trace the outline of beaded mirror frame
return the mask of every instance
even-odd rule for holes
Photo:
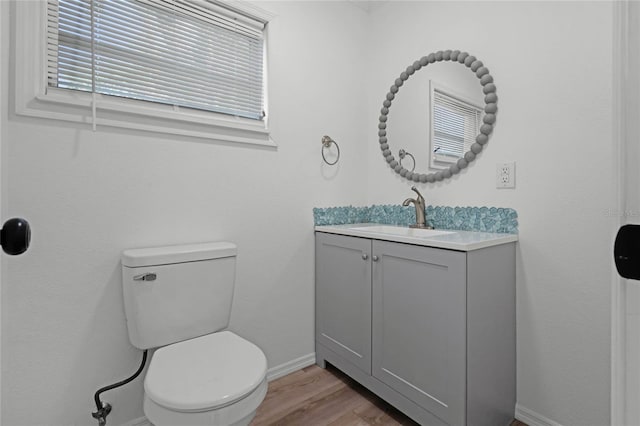
[[[379,141],[383,156],[391,168],[401,176],[411,181],[425,183],[431,183],[444,180],[458,173],[472,162],[487,143],[495,125],[497,112],[497,100],[496,87],[487,67],[474,56],[466,52],[461,52],[457,50],[446,50],[432,53],[417,60],[407,67],[394,82],[385,98],[379,119],[378,130]],[[478,134],[470,148],[459,160],[447,169],[430,173],[419,173],[410,171],[403,167],[394,157],[389,146],[386,129],[386,124],[392,102],[405,82],[417,71],[427,66],[442,61],[448,61],[457,62],[469,68],[479,80],[483,90],[485,103],[483,121]]]

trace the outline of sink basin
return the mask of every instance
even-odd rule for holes
[[[431,229],[414,228],[394,226],[377,225],[375,226],[355,227],[351,229],[357,230],[401,236],[424,238],[428,238],[440,236],[455,233],[450,231],[430,230]]]

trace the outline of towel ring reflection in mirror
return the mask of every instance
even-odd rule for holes
[[[407,156],[411,157],[413,164],[412,168],[408,171],[412,172],[415,170],[416,164],[415,157],[410,153],[403,149],[400,149],[398,154],[399,156],[399,164],[402,165],[402,160]]]
[[[322,143],[322,147],[321,151],[322,157],[325,163],[329,165],[334,165],[339,161],[340,157],[340,149],[337,143],[330,137],[326,135],[324,136],[323,136],[321,141]],[[337,155],[335,161],[331,162],[326,159],[325,154],[325,149],[329,149],[333,143],[337,150]]]

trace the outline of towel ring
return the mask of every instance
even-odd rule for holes
[[[322,157],[325,163],[329,165],[334,165],[339,161],[340,157],[340,149],[337,143],[330,137],[326,135],[324,136],[323,136],[321,141],[323,146],[322,145],[321,151]],[[336,147],[337,151],[337,157],[334,162],[330,162],[326,159],[325,154],[325,149],[326,149],[330,148],[333,143]]]
[[[415,169],[416,163],[415,158],[412,154],[408,152],[403,149],[400,149],[399,152],[399,164],[402,165],[402,160],[407,156],[411,157],[412,161],[413,161],[413,165],[410,171],[411,172],[413,172]]]

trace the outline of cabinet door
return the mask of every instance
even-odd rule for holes
[[[419,405],[428,410],[448,424],[465,425],[466,346],[466,253],[380,241],[373,241],[373,375]]]
[[[316,233],[316,340],[367,373],[371,373],[371,242],[367,239],[320,233]]]

